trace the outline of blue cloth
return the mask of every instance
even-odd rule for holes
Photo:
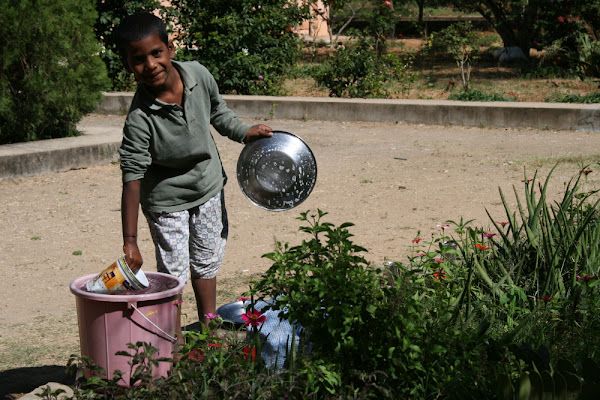
[[[261,312],[266,316],[264,323],[260,326],[258,334],[262,344],[261,353],[261,357],[268,368],[273,367],[277,369],[286,368],[286,364],[287,358],[291,351],[292,345],[292,340],[296,341],[295,347],[297,352],[300,348],[300,336],[303,330],[301,326],[292,324],[287,320],[281,320],[279,317],[282,310],[267,310],[263,312],[262,309],[273,302],[258,301],[253,308]],[[252,326],[247,326],[248,336],[251,337],[252,331]],[[249,302],[245,302],[245,307],[249,306]]]

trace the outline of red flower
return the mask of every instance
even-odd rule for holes
[[[418,243],[424,239],[420,238],[416,237],[418,238],[413,239],[412,242],[413,243]]]
[[[189,354],[189,358],[190,360],[198,362],[198,361],[202,361],[204,357],[204,353],[201,349],[195,348],[191,350]]]
[[[582,173],[587,176],[589,174],[594,171],[587,169],[584,170],[581,170],[578,172]]]
[[[489,250],[489,247],[484,245],[479,244],[475,244],[475,246],[479,249],[484,251]]]
[[[565,21],[564,17],[560,16],[558,18],[558,22],[562,23],[566,22]]]
[[[266,316],[256,310],[252,310],[251,312],[249,311],[242,315],[242,319],[246,322],[245,326],[251,325],[254,326],[258,326],[264,322],[266,318]]]
[[[434,276],[436,280],[441,281],[445,279],[447,275],[443,270],[444,269],[440,269],[440,270],[434,272],[433,276]]]
[[[499,226],[500,225],[504,228],[505,226],[509,224],[509,222],[499,222]]]
[[[597,280],[598,278],[596,275],[592,276],[588,274],[585,274],[583,277],[579,276],[577,276],[577,280],[586,282],[592,280]]]
[[[438,263],[443,263],[441,262],[447,261],[445,260],[447,259],[437,258],[433,260]]]
[[[209,342],[208,347],[219,348],[221,347],[221,344],[219,343],[210,343]]]
[[[244,359],[248,359],[249,355],[250,357],[251,362],[256,362],[256,347],[252,347],[248,346],[243,349],[244,355]]]
[[[548,296],[541,296],[543,297],[538,297],[539,300],[547,301],[546,302],[555,300],[555,299]]]
[[[532,178],[525,180],[521,180],[521,182],[528,183],[533,181],[533,179]]]

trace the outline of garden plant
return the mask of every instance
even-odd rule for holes
[[[499,193],[506,215],[490,220],[487,228],[462,218],[439,225],[439,233],[412,239],[413,248],[405,261],[391,261],[385,266],[370,266],[362,256],[367,250],[352,242],[351,223],[336,225],[326,222],[326,211],[300,213],[301,229],[307,238],[297,245],[278,242],[276,251],[265,255],[273,264],[247,292],[246,336],[222,335],[220,316],[210,315],[210,326],[204,330],[183,332],[183,343],[172,363],[172,374],[163,378],[151,378],[151,371],[158,361],[151,347],[143,343],[132,344],[121,353],[131,359],[132,373],[131,388],[123,388],[119,373],[113,379],[93,378],[87,381],[78,377],[74,398],[93,398],[100,392],[115,398],[281,398],[338,398],[443,399],[495,398],[506,399],[555,398],[594,398],[599,389],[599,318],[596,312],[600,301],[600,256],[597,245],[600,235],[599,191],[587,188],[587,177],[598,164],[582,167],[564,187],[562,197],[551,203],[546,197],[552,172],[543,180],[524,174],[521,193],[515,188],[516,210],[510,208],[503,192]],[[267,368],[260,355],[262,343],[258,334],[266,317],[253,308],[257,301],[275,299],[270,308],[279,312],[279,317],[302,327],[300,339],[290,344],[284,368]],[[71,369],[94,368],[90,361],[74,358]],[[58,395],[47,388],[47,399]]]

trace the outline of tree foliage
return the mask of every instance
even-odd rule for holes
[[[3,39],[0,46],[0,144],[77,135],[76,124],[84,114],[93,110],[102,98],[101,90],[107,88],[106,71],[98,55],[100,49],[92,28],[97,16],[91,0],[5,0],[0,3],[0,35]]]
[[[524,55],[528,57],[531,48],[538,48],[552,44],[557,44],[573,55],[581,52],[588,53],[581,62],[590,66],[595,63],[597,48],[593,43],[598,41],[598,29],[600,21],[600,1],[596,0],[480,0],[448,0],[456,9],[468,12],[478,12],[493,26],[503,41],[505,47],[518,47],[522,50]]]
[[[503,41],[505,47],[517,47],[521,48],[526,56],[529,54],[529,49],[532,48],[540,32],[540,28],[539,21],[545,11],[548,7],[548,0],[522,0],[518,1],[508,0],[450,0],[456,9],[468,12],[478,12],[492,25]],[[558,3],[562,0],[556,0]]]
[[[132,75],[127,73],[124,69],[118,55],[115,50],[116,46],[113,37],[113,29],[127,16],[143,12],[152,12],[160,6],[158,0],[132,0],[128,1],[116,0],[95,0],[95,4],[98,16],[94,26],[95,34],[99,41],[103,43],[101,57],[106,66],[108,75],[111,81],[111,90],[130,90],[135,88],[135,81]]]
[[[177,41],[184,46],[178,56],[179,59],[197,60],[207,67],[214,76],[223,92],[243,94],[278,94],[282,79],[287,68],[294,64],[299,54],[299,37],[294,31],[298,24],[308,16],[307,9],[287,0],[173,0],[169,14],[177,23],[175,34]]]

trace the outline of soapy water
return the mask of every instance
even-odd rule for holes
[[[147,288],[142,289],[130,290],[124,290],[107,294],[108,295],[137,295],[158,293],[166,291],[174,288],[178,286],[177,280],[171,279],[165,279],[158,276],[151,275],[153,276],[148,276],[148,280],[149,284]],[[84,284],[81,289],[84,291],[89,292]]]

